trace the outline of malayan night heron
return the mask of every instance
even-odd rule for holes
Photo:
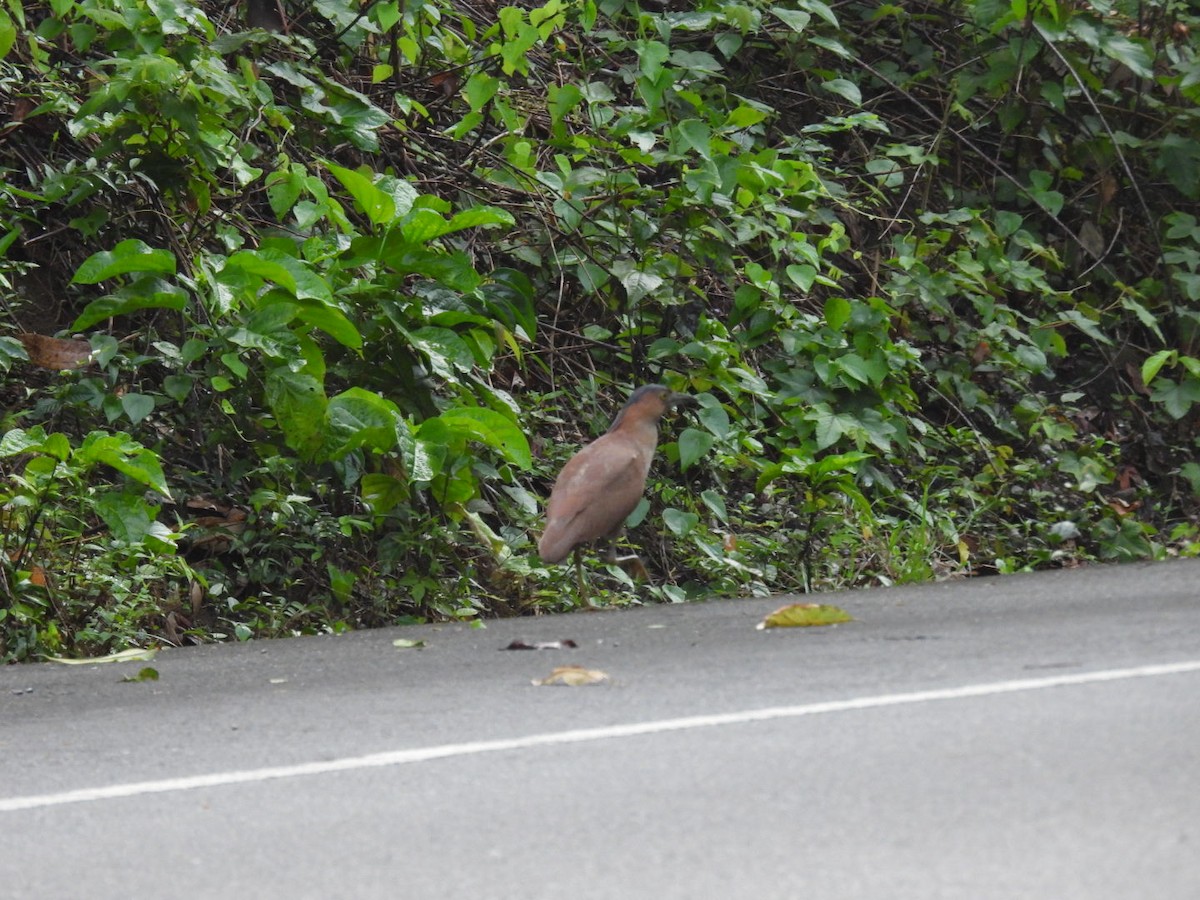
[[[596,541],[604,542],[604,558],[607,562],[628,563],[644,578],[646,569],[636,554],[618,559],[612,541],[620,535],[626,520],[638,504],[644,492],[647,476],[658,442],[658,422],[666,413],[680,406],[694,404],[694,397],[672,391],[658,383],[637,388],[604,435],[584,447],[565,464],[554,485],[546,509],[546,526],[538,544],[539,556],[545,564],[559,563],[574,551],[577,578],[581,594],[584,590],[580,550],[583,545]]]

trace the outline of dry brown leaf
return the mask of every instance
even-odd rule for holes
[[[533,685],[544,686],[582,686],[596,684],[608,681],[610,677],[602,670],[591,669],[578,665],[556,667],[547,678],[533,680]]]
[[[55,338],[43,335],[30,333],[24,333],[16,335],[24,346],[32,364],[39,367],[54,370],[65,370],[83,367],[89,363],[91,356],[91,346],[85,341]]]

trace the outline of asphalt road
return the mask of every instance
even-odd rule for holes
[[[754,898],[1193,900],[1200,896],[1200,561],[1178,561],[825,595],[856,618],[837,627],[759,631],[753,626],[785,597],[489,622],[488,627],[426,626],[340,636],[162,651],[154,661],[158,682],[122,683],[143,664],[72,667],[48,664],[0,668],[0,897],[25,898]],[[603,669],[611,680],[587,687],[533,686],[555,666],[572,663]],[[576,650],[501,651],[510,641],[576,640]],[[424,641],[424,649],[397,649],[396,638]]]

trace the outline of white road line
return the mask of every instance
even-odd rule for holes
[[[722,726],[921,703],[963,699],[1081,685],[1200,672],[1200,660],[979,684],[959,687],[883,695],[709,715],[701,715],[637,723],[538,734],[522,737],[452,744],[284,766],[225,772],[73,790],[59,793],[0,799],[0,813],[153,794],[407,764],[447,758]]]

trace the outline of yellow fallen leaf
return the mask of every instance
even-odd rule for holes
[[[780,608],[769,614],[756,626],[759,630],[778,627],[802,627],[823,626],[852,621],[852,617],[838,606],[819,604],[791,604]]]
[[[533,680],[533,685],[546,686],[579,686],[595,684],[608,681],[609,677],[605,672],[576,665],[555,667],[547,678]]]

